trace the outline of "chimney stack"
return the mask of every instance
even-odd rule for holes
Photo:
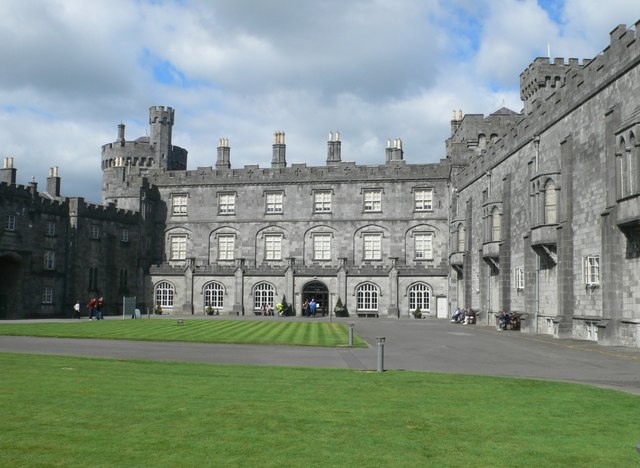
[[[287,166],[286,159],[286,152],[285,135],[284,131],[274,132],[273,156],[271,164],[272,168],[284,168]]]
[[[1,174],[0,178],[0,182],[4,182],[11,186],[16,186],[16,175],[17,171],[14,167],[14,157],[4,157],[4,165],[0,172]]]
[[[46,190],[48,194],[54,197],[60,197],[61,179],[58,174],[58,166],[54,167],[51,167],[49,171],[49,176],[47,179],[47,188]]]
[[[335,131],[335,138],[333,132],[329,132],[328,147],[327,158],[326,162],[328,166],[335,165],[339,165],[341,162],[341,147],[340,134],[338,131]]]
[[[219,144],[217,148],[217,154],[216,169],[230,169],[230,151],[229,140],[226,138],[219,138]]]

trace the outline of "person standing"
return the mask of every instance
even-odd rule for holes
[[[89,320],[92,321],[96,308],[97,302],[95,298],[91,298],[88,303],[87,306],[89,310]]]
[[[104,301],[103,297],[100,297],[97,301],[96,305],[97,313],[97,320],[102,320],[104,317]]]
[[[314,297],[311,301],[309,304],[309,315],[313,317],[315,317],[317,306],[317,304]]]
[[[78,299],[75,304],[73,308],[73,316],[71,316],[75,319],[80,319],[80,300]]]

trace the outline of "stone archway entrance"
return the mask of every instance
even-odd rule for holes
[[[326,285],[319,281],[312,281],[305,284],[302,293],[302,304],[315,298],[315,301],[319,304],[315,315],[327,315],[329,312],[332,306],[329,302],[329,291]]]
[[[11,316],[14,317],[19,316],[24,313],[21,301],[21,291],[22,291],[20,279],[22,266],[20,256],[13,254],[0,255],[0,319],[7,319]]]

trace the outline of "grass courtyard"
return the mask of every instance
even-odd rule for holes
[[[149,320],[112,319],[99,321],[73,320],[54,322],[0,323],[0,335],[53,337],[62,338],[120,339],[154,341],[172,341],[233,344],[285,345],[333,347],[348,346],[348,327],[341,323],[273,321],[199,320],[184,320],[182,326],[174,319]],[[367,347],[360,336],[354,335],[354,347]]]
[[[495,467],[638,466],[640,457],[635,448],[639,441],[640,396],[582,385],[546,381],[402,371],[368,372],[349,370],[200,364],[0,353],[0,421],[0,466],[305,466],[406,466]],[[0,324],[0,334],[63,336],[76,332],[85,337],[175,340],[182,334],[197,336],[214,334],[212,325],[226,321],[191,321],[179,327],[174,320],[113,320],[100,322]],[[283,335],[269,327],[285,322],[236,321],[240,329],[226,329],[229,335],[244,337],[245,342],[258,343],[270,334]],[[301,322],[297,325],[311,329],[290,334],[288,339],[302,345],[333,340],[331,331],[317,331],[317,325],[331,330],[337,324]],[[344,346],[345,335],[341,335],[333,346]]]
[[[640,402],[637,396],[579,385],[540,381],[409,372],[361,372],[341,370],[236,366],[114,360],[14,354],[0,354],[1,389],[0,416],[4,426],[0,436],[0,466],[461,466],[636,466],[640,459],[634,448],[639,439]]]

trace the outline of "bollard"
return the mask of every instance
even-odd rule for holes
[[[348,344],[349,346],[353,346],[353,337],[354,323],[348,323],[349,330],[348,331]]]
[[[385,337],[376,337],[378,347],[377,360],[377,372],[384,372],[384,349]]]

